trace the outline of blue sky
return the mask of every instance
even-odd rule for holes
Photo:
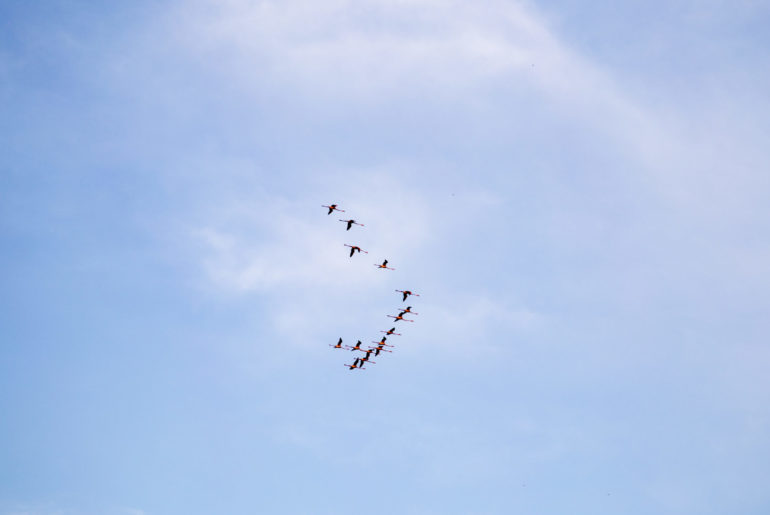
[[[0,512],[4,515],[121,515],[295,513],[765,514],[770,510],[770,348],[768,341],[770,230],[768,4],[760,1],[580,2],[569,0],[518,1],[140,1],[127,4],[63,1],[0,3],[0,280]],[[395,288],[418,290],[416,324],[405,324],[396,350],[362,372],[342,369],[350,354],[327,347],[338,339],[373,341],[401,303]],[[367,226],[348,232],[319,206],[334,201]],[[371,253],[348,259],[342,243],[357,243]],[[386,257],[397,271],[386,273],[370,266]]]

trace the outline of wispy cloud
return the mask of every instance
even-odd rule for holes
[[[175,42],[210,71],[235,84],[243,100],[265,105],[268,98],[288,105],[296,101],[316,118],[329,119],[358,110],[377,119],[388,106],[402,104],[420,109],[424,102],[450,110],[472,111],[492,127],[515,112],[498,114],[486,108],[507,97],[543,103],[541,114],[571,125],[575,131],[595,133],[591,144],[608,149],[608,176],[624,180],[646,200],[644,220],[588,214],[560,204],[549,214],[557,231],[544,220],[532,220],[531,227],[541,223],[540,234],[569,246],[586,245],[587,224],[618,238],[621,250],[638,255],[637,243],[628,239],[632,233],[655,242],[645,253],[666,245],[679,245],[682,254],[702,254],[702,247],[686,245],[679,236],[683,230],[702,242],[724,237],[724,228],[752,229],[768,224],[769,216],[760,199],[770,185],[757,167],[768,155],[741,120],[732,120],[730,128],[713,126],[692,113],[657,104],[625,88],[621,70],[611,70],[572,49],[530,5],[516,2],[485,2],[483,6],[457,2],[416,1],[412,2],[251,2],[235,0],[222,3],[201,1],[192,9],[172,13],[185,21],[175,32]],[[337,250],[327,244],[336,237],[336,227],[320,226],[305,216],[304,207],[336,200],[352,203],[361,220],[371,220],[365,237],[377,236],[370,244],[395,264],[426,254],[424,240],[432,235],[449,236],[437,203],[420,189],[408,190],[403,183],[404,174],[391,174],[376,167],[344,170],[323,165],[307,174],[330,175],[332,187],[316,181],[317,196],[304,193],[287,200],[265,197],[195,227],[193,233],[204,246],[206,269],[217,284],[242,292],[303,285],[317,287],[344,286],[341,296],[373,286],[382,280],[337,259]],[[757,267],[766,252],[762,247],[748,248],[742,243],[735,248],[722,247],[718,261]],[[488,219],[487,212],[466,211],[459,224],[477,223],[504,234],[505,221]],[[426,172],[440,188],[442,172],[430,163],[411,162],[412,170],[428,164]],[[473,182],[474,171],[460,170],[465,182]],[[607,238],[600,238],[591,250],[599,252]],[[239,216],[248,226],[232,228]],[[505,141],[505,134],[490,133],[490,137]],[[286,325],[292,325],[296,315],[286,315]],[[557,175],[568,182],[568,169]],[[664,258],[646,255],[647,261]]]
[[[534,17],[520,5],[500,2],[482,7],[460,2],[436,2],[432,1],[388,2],[375,0],[363,2],[338,1],[330,2],[255,2],[235,1],[221,3],[201,2],[189,18],[187,44],[203,52],[230,56],[228,64],[241,71],[243,77],[261,83],[267,75],[298,90],[352,100],[388,100],[396,92],[403,93],[416,86],[434,91],[462,91],[467,84],[508,72],[513,68],[528,69],[539,49],[548,44],[548,35]]]
[[[214,281],[224,287],[245,291],[295,287],[328,289],[333,285],[346,290],[364,289],[381,282],[384,274],[372,274],[372,265],[390,258],[392,266],[406,266],[411,255],[418,254],[430,241],[430,212],[418,195],[399,183],[396,175],[371,170],[345,174],[345,178],[355,177],[355,183],[344,184],[339,177],[311,194],[301,194],[291,199],[263,197],[250,199],[248,203],[235,202],[236,207],[211,210],[211,218],[206,226],[193,229],[193,235],[203,246],[207,255],[206,267]],[[328,214],[321,204],[338,203],[346,212]],[[363,224],[346,231],[346,224],[338,220],[352,218]],[[351,257],[345,244],[359,246],[369,254],[358,253]]]
[[[495,1],[480,3],[430,1],[388,2],[373,0],[364,2],[250,1],[234,0],[226,2],[199,1],[196,8],[173,13],[187,22],[177,33],[178,43],[195,56],[212,62],[210,68],[254,90],[254,100],[270,96],[302,102],[304,107],[332,117],[338,104],[363,108],[416,100],[463,110],[493,103],[505,95],[536,100],[566,119],[580,120],[577,125],[599,131],[609,147],[623,149],[652,184],[659,196],[683,207],[710,212],[716,200],[737,208],[758,180],[752,169],[767,153],[756,156],[757,142],[729,136],[744,121],[736,120],[729,131],[705,122],[701,114],[681,112],[672,116],[671,104],[657,106],[651,98],[642,98],[624,89],[625,78],[576,51],[559,37],[547,20],[526,3]],[[685,117],[696,114],[697,122]],[[728,198],[725,188],[733,192]]]

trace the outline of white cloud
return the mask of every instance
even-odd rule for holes
[[[222,291],[270,295],[269,318],[277,330],[291,341],[300,344],[311,344],[325,328],[338,325],[346,319],[346,326],[366,318],[373,304],[381,303],[390,309],[396,306],[394,289],[398,279],[409,273],[410,263],[428,248],[431,242],[432,213],[419,194],[402,185],[393,174],[378,169],[359,172],[323,173],[324,183],[311,194],[302,194],[291,200],[280,198],[250,198],[248,203],[232,202],[212,206],[204,226],[191,229],[203,253],[205,270],[212,283]],[[339,219],[349,217],[363,223],[364,227],[354,226],[348,231]],[[337,203],[345,212],[328,215],[322,204]],[[396,271],[378,270],[374,265],[387,258]],[[343,244],[358,245],[369,254],[359,253],[349,258],[349,248]],[[356,177],[356,182],[345,182],[349,177]]]
[[[356,291],[381,283],[385,273],[376,274],[373,265],[387,258],[392,267],[407,267],[409,256],[419,252],[429,240],[430,215],[419,195],[400,184],[396,175],[374,170],[356,172],[347,171],[342,177],[330,178],[333,174],[324,174],[328,184],[320,187],[316,195],[300,195],[292,199],[263,197],[250,199],[248,203],[229,200],[230,207],[216,206],[212,211],[208,225],[194,229],[193,234],[206,248],[206,267],[215,282],[229,289],[245,291],[295,287],[328,289],[334,287],[344,291]],[[337,203],[345,212],[328,214],[322,204]],[[345,244],[358,245],[369,254],[357,253],[351,258]],[[365,225],[346,230],[346,224],[338,220],[351,218]],[[354,177],[356,182],[344,184],[344,179]]]
[[[456,2],[413,1],[409,2],[375,2],[241,1],[200,3],[186,43],[206,53],[231,56],[230,63],[242,71],[242,76],[261,82],[267,76],[313,93],[372,100],[397,88],[401,90],[420,85],[431,90],[458,89],[481,78],[495,76],[512,68],[527,68],[547,37],[538,22],[519,5],[499,2],[485,6]],[[492,16],[486,13],[490,9],[497,12]]]
[[[613,112],[638,126],[645,123],[643,112],[620,93],[609,75],[561,42],[541,16],[521,2],[491,1],[477,3],[423,0],[400,2],[373,0],[358,2],[343,0],[333,2],[289,1],[246,1],[212,2],[205,0],[187,16],[185,30],[179,34],[180,43],[197,56],[210,58],[230,75],[261,89],[274,82],[316,99],[324,98],[347,102],[389,103],[395,99],[429,96],[452,102],[459,96],[469,102],[469,87],[492,84],[505,85],[512,95],[524,86],[528,93],[539,90],[564,108],[573,109],[600,119]]]
[[[673,101],[667,106],[646,104],[623,90],[618,76],[570,48],[535,10],[522,2],[487,1],[478,3],[424,0],[395,2],[378,0],[360,1],[338,0],[333,2],[232,0],[224,3],[201,0],[193,10],[186,4],[171,16],[185,21],[178,33],[178,42],[198,59],[209,63],[209,71],[219,70],[230,81],[254,89],[254,99],[281,98],[301,103],[309,110],[327,110],[330,117],[344,104],[346,110],[406,101],[437,103],[454,110],[497,101],[501,95],[520,96],[524,102],[540,102],[545,111],[555,106],[560,116],[577,120],[581,128],[599,130],[609,147],[624,149],[653,182],[658,195],[689,210],[713,213],[713,205],[738,208],[756,184],[756,165],[768,156],[764,150],[747,164],[745,155],[756,154],[756,141],[746,142],[729,136],[734,129],[704,130],[699,127],[713,126],[696,113],[696,120],[680,117],[694,114],[672,112]],[[630,173],[619,165],[616,174]],[[485,88],[495,86],[494,96]],[[736,119],[733,129],[744,123]]]
[[[449,202],[428,198],[424,191],[401,180],[411,172],[392,165],[389,171],[381,169],[322,173],[324,184],[291,200],[281,198],[253,197],[251,192],[243,192],[250,201],[241,203],[239,194],[227,202],[215,202],[202,226],[191,230],[204,256],[204,267],[211,282],[221,291],[246,295],[268,295],[267,318],[278,333],[292,344],[316,348],[320,335],[341,333],[345,340],[362,338],[366,342],[394,323],[384,315],[394,313],[402,305],[400,295],[393,291],[419,284],[436,290],[411,299],[416,311],[426,303],[431,307],[418,317],[420,323],[405,329],[411,334],[424,334],[425,340],[447,347],[446,341],[462,342],[496,330],[528,331],[543,321],[541,316],[522,306],[510,307],[483,295],[458,294],[446,280],[453,257],[439,255],[444,240],[479,217],[487,217],[489,209],[499,205],[500,199],[495,193],[471,188],[461,192]],[[349,216],[365,224],[347,231],[340,219]],[[350,258],[344,243],[359,245],[370,254],[357,254]],[[328,215],[321,204],[337,203],[347,212]],[[381,271],[373,266],[386,258],[396,271]],[[456,210],[455,198],[463,207]],[[500,342],[490,342],[492,349]]]
[[[490,1],[482,4],[429,1],[399,2],[231,1],[222,3],[205,1],[173,13],[181,20],[176,41],[210,72],[246,91],[244,99],[260,104],[297,102],[320,118],[337,116],[338,111],[378,115],[379,110],[399,103],[417,107],[431,102],[447,110],[472,109],[479,103],[494,104],[509,92],[523,103],[542,103],[542,115],[574,124],[575,130],[592,132],[619,160],[610,162],[608,175],[629,176],[629,185],[639,185],[641,198],[656,197],[653,205],[644,205],[645,219],[624,225],[623,221],[554,209],[553,220],[579,220],[574,224],[555,222],[562,230],[553,231],[541,220],[546,237],[579,246],[584,239],[585,219],[616,227],[607,234],[643,233],[656,246],[679,245],[679,255],[696,255],[702,249],[686,247],[679,233],[697,234],[706,242],[715,237],[713,221],[730,230],[737,220],[767,220],[767,209],[760,204],[769,184],[757,167],[768,155],[742,120],[730,120],[730,129],[669,107],[646,104],[623,89],[622,78],[569,48],[536,11],[523,3]],[[358,263],[388,257],[400,273],[427,254],[426,238],[451,236],[444,221],[439,220],[437,204],[422,192],[408,190],[403,175],[375,167],[365,170],[326,169],[304,172],[332,178],[329,185],[318,180],[311,195],[306,188],[292,200],[263,197],[240,202],[238,209],[222,208],[218,214],[195,228],[194,233],[204,247],[209,277],[228,290],[265,292],[288,288],[314,288],[332,305],[340,305],[360,293],[384,286],[387,277],[373,275]],[[350,214],[368,223],[361,246],[374,253],[347,261],[338,259],[344,250],[333,223],[318,224],[306,208],[332,200],[353,205]],[[307,312],[323,319],[334,316],[335,310],[305,299],[285,304],[274,318],[278,326],[298,331]],[[723,262],[762,263],[763,249],[720,250]],[[470,212],[459,224],[484,223],[504,231],[504,224],[474,219]],[[485,111],[481,124],[516,114]],[[524,319],[527,307],[512,307],[509,311]],[[472,185],[476,171],[459,171]],[[625,244],[636,257],[636,242]],[[606,238],[600,238],[595,252],[606,245]],[[677,223],[664,223],[656,218],[673,218]],[[565,169],[558,177],[566,180],[571,172]],[[403,159],[395,148],[390,159]],[[646,260],[655,251],[644,248]],[[555,152],[559,150],[542,148],[536,152]]]

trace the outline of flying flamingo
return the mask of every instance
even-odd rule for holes
[[[349,257],[352,257],[355,252],[363,252],[368,254],[368,252],[367,251],[363,251],[360,247],[353,245],[344,244],[344,246],[349,247],[351,248],[350,252]]]
[[[417,296],[419,297],[420,295],[408,290],[394,290],[403,294],[403,301],[405,302],[408,296],[412,295]]]
[[[328,211],[327,215],[330,215],[333,211],[337,211],[344,212],[346,211],[337,208],[337,204],[333,204],[329,205],[324,205],[321,207],[328,208],[329,211]]]
[[[385,349],[381,346],[378,347],[374,348],[373,347],[375,357],[376,356],[378,356],[381,351],[392,353],[392,351],[390,350]]]
[[[349,370],[352,370],[356,368],[360,368],[360,369],[364,370],[363,363],[360,358],[356,358],[352,365],[345,364],[343,365],[349,367]]]
[[[388,261],[386,258],[381,265],[375,264],[373,265],[379,268],[384,269],[394,270],[396,269],[387,266]]]
[[[360,347],[362,343],[359,339],[354,347],[346,346],[346,348],[352,351],[357,350],[362,350]]]
[[[406,319],[403,318],[402,314],[397,315],[399,316],[387,315],[387,316],[395,319],[396,322],[400,320],[406,321],[409,322],[414,322],[414,320],[410,320]]]
[[[353,224],[357,225],[364,226],[364,224],[358,223],[354,220],[353,219],[347,220],[338,219],[340,220],[338,221],[346,222],[347,224],[346,230],[350,230],[350,229]]]
[[[411,307],[407,307],[406,309],[400,311],[399,316],[402,316],[407,313],[416,315],[420,314],[412,311],[411,312]]]
[[[387,337],[382,337],[381,341],[377,342],[376,341],[372,341],[372,343],[374,343],[380,346],[385,346],[392,347],[394,346],[385,343],[385,342],[387,339]]]
[[[372,352],[372,350],[370,349],[366,351],[366,355],[362,358],[360,360],[362,365],[364,362],[368,363],[372,363],[376,364],[376,362],[374,362],[369,359]]]

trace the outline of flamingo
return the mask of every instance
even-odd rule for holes
[[[322,207],[328,208],[329,211],[328,211],[327,215],[330,215],[333,211],[337,210],[336,211],[344,212],[346,211],[337,208],[337,204],[332,204],[330,205],[323,205]]]
[[[394,346],[385,343],[385,342],[387,338],[385,337],[383,337],[380,342],[374,341],[371,342],[374,343],[380,346],[385,346],[392,347]]]
[[[368,252],[367,251],[363,251],[359,246],[344,244],[344,246],[349,247],[351,248],[350,252],[349,257],[352,257],[355,252],[363,252],[368,254]]]
[[[419,297],[420,295],[408,290],[394,290],[403,294],[403,301],[405,302],[408,296],[412,295],[417,296]]]
[[[359,359],[361,358],[356,358],[352,365],[345,364],[344,366],[350,367],[349,368],[349,370],[352,370],[356,368],[365,369],[363,366],[363,362]]]
[[[387,266],[388,261],[386,258],[381,265],[375,264],[373,265],[376,266],[379,268],[384,269],[394,270],[396,269]]]
[[[350,229],[353,224],[357,225],[364,226],[364,224],[358,223],[354,220],[353,219],[347,220],[338,219],[340,220],[338,221],[346,222],[347,224],[346,230],[350,230]]]
[[[372,352],[371,348],[370,350],[367,350],[365,356],[362,358],[360,360],[363,365],[364,362],[371,363],[377,364],[369,359],[369,358]]]
[[[412,320],[404,319],[402,315],[403,315],[403,313],[396,316],[390,315],[386,315],[389,317],[394,318],[396,322],[400,320],[411,322],[414,322],[414,320]]]

